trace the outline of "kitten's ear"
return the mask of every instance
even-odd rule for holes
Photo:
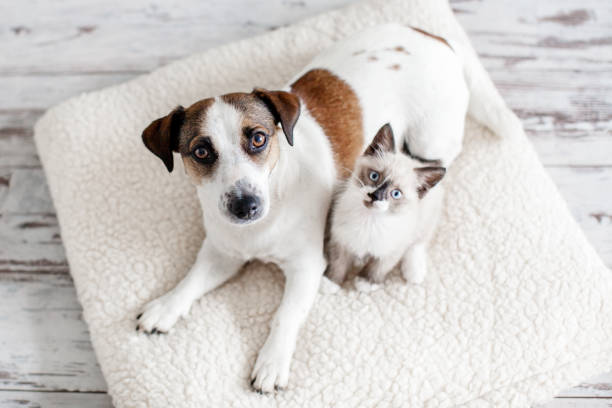
[[[364,155],[375,155],[381,152],[394,152],[395,150],[394,134],[390,124],[388,123],[381,127],[375,136],[373,140],[364,153]]]
[[[419,168],[414,169],[417,175],[418,184],[417,191],[419,198],[423,198],[428,191],[432,188],[442,179],[446,172],[446,169],[443,167],[423,167]]]

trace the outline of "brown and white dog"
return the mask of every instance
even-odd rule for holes
[[[256,89],[250,93],[232,93],[199,101],[187,108],[178,107],[166,116],[152,122],[143,133],[144,144],[172,171],[174,164],[173,151],[180,154],[185,171],[195,185],[202,209],[206,236],[195,263],[182,281],[171,291],[146,305],[138,318],[138,328],[146,333],[168,332],[180,316],[185,316],[195,300],[228,280],[249,260],[256,259],[275,263],[283,270],[286,280],[282,301],[272,321],[269,335],[258,356],[251,376],[254,389],[267,392],[287,386],[290,365],[298,333],[314,301],[326,263],[323,250],[325,224],[332,193],[338,179],[349,175],[355,160],[371,141],[364,135],[374,135],[383,123],[390,123],[396,132],[397,145],[407,138],[412,154],[448,165],[460,153],[469,94],[460,60],[445,40],[417,29],[396,25],[385,25],[369,29],[338,43],[314,59],[283,91]]]

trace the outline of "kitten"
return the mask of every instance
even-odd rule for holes
[[[364,264],[355,282],[357,290],[366,291],[377,289],[391,270],[399,263],[402,275],[408,282],[421,283],[426,275],[426,244],[433,234],[442,207],[443,195],[442,185],[434,188],[444,176],[446,170],[433,161],[426,161],[432,165],[423,164],[424,159],[416,159],[410,153],[405,143],[400,153],[396,151],[393,132],[390,125],[386,124],[380,129],[367,149],[357,160],[352,174],[342,187],[335,198],[330,213],[326,251],[329,263],[322,288],[324,292],[335,292],[345,279],[348,271],[358,264]]]

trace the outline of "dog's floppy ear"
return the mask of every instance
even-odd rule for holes
[[[274,117],[276,124],[280,122],[289,144],[293,147],[293,130],[300,114],[300,102],[298,97],[291,93],[283,91],[270,91],[259,88],[255,88],[252,93],[264,102]]]
[[[431,166],[429,167],[423,167],[414,169],[417,175],[418,184],[417,191],[419,198],[423,198],[428,191],[432,188],[442,179],[446,172],[446,169],[443,167],[435,167]]]
[[[169,114],[152,122],[142,133],[142,139],[146,147],[163,161],[168,171],[172,173],[173,167],[173,151],[178,151],[178,143],[181,127],[183,123],[185,115],[185,111],[182,106],[178,106]]]
[[[375,136],[373,140],[366,150],[364,154],[367,155],[374,155],[378,152],[395,152],[395,147],[394,136],[393,131],[389,123],[387,123],[381,127]]]

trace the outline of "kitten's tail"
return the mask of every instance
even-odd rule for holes
[[[477,55],[471,47],[465,47],[457,41],[449,41],[449,43],[462,61],[464,75],[470,94],[469,99],[468,114],[475,120],[486,127],[499,137],[511,137],[523,132],[521,121],[512,111],[507,105],[503,99],[479,60]],[[466,42],[468,37],[464,34]]]

